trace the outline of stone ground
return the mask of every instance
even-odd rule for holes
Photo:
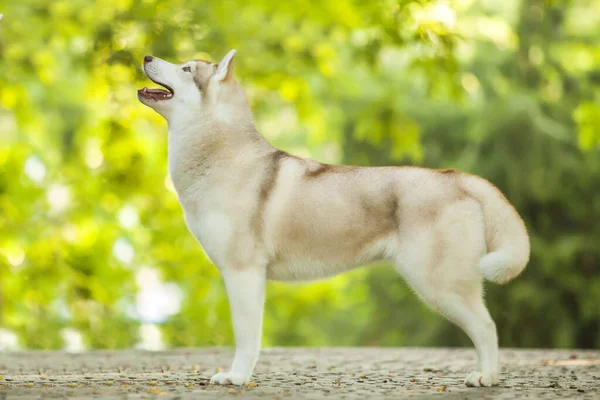
[[[244,399],[329,398],[345,399],[387,398],[510,399],[544,399],[567,398],[600,399],[600,351],[564,350],[502,350],[503,369],[501,385],[493,388],[466,388],[462,380],[473,367],[475,360],[474,349],[412,348],[331,348],[323,349],[275,348],[264,350],[257,366],[253,381],[247,388],[210,386],[209,379],[216,371],[216,367],[227,367],[232,357],[231,351],[224,349],[189,349],[164,352],[120,351],[93,352],[81,354],[70,354],[62,352],[29,352],[0,354],[0,399],[25,398],[37,399],[64,398],[140,399],[157,397],[181,399],[236,398]]]

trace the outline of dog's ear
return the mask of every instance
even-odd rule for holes
[[[233,74],[233,59],[236,52],[235,48],[234,50],[229,51],[225,57],[219,62],[217,70],[215,74],[217,81],[224,81],[230,78]]]

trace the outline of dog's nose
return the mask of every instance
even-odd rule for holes
[[[153,57],[148,55],[147,54],[144,58],[144,62],[147,63],[151,62],[153,59]]]

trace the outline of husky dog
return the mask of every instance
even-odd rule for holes
[[[234,49],[217,64],[202,59],[174,65],[151,55],[144,58],[143,69],[148,78],[167,90],[143,88],[137,92],[139,101],[159,113],[168,123],[168,162],[170,174],[184,212],[185,222],[210,259],[221,270],[231,307],[236,347],[234,360],[229,371],[216,374],[211,383],[243,385],[249,381],[259,355],[266,279],[288,281],[317,279],[335,275],[376,260],[390,260],[423,301],[463,329],[474,343],[478,358],[477,365],[464,382],[470,386],[491,386],[499,383],[498,341],[495,325],[484,303],[482,283],[484,278],[497,283],[505,283],[519,275],[529,261],[530,246],[526,227],[516,211],[497,188],[482,178],[450,169],[436,170],[412,167],[362,167],[326,164],[292,155],[271,146],[258,132],[244,91],[233,76]]]

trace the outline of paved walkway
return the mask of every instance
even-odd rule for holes
[[[32,352],[0,354],[0,399],[25,398],[37,399],[66,398],[138,399],[155,397],[185,399],[232,398],[249,399],[253,398],[270,399],[304,398],[313,399],[328,397],[340,399],[392,398],[505,399],[546,399],[567,398],[600,399],[600,351],[502,350],[503,369],[502,380],[500,387],[480,389],[464,387],[463,380],[473,367],[475,360],[474,349],[327,348],[323,349],[276,348],[264,350],[256,370],[254,381],[247,388],[214,386],[207,383],[218,367],[226,367],[231,359],[231,351],[224,349],[191,349],[155,353],[136,351],[114,351],[71,354],[60,352]]]

